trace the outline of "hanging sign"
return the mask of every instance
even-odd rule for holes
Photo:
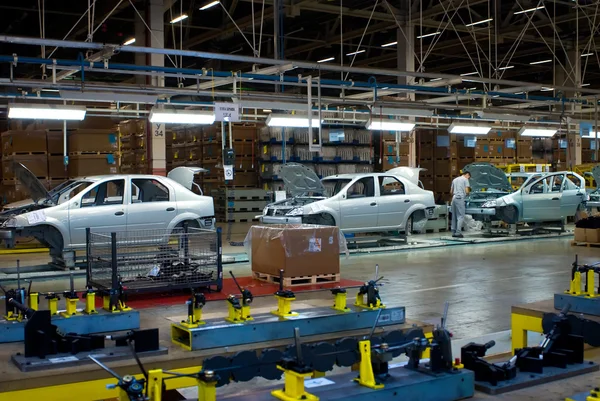
[[[225,165],[223,166],[224,172],[224,178],[226,181],[233,180],[234,176],[234,174],[233,165]]]
[[[215,121],[237,122],[241,121],[240,120],[240,108],[239,104],[231,103],[215,103]]]
[[[593,126],[591,122],[587,122],[584,121],[580,122],[580,135],[583,137],[590,137],[592,134],[592,128]]]

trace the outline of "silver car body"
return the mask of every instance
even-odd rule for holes
[[[408,223],[417,229],[423,225],[428,218],[432,218],[435,205],[433,193],[418,187],[418,169],[403,168],[391,170],[385,173],[349,174],[340,174],[319,179],[313,170],[300,164],[289,163],[281,171],[288,192],[293,197],[267,205],[260,218],[263,223],[270,224],[305,223],[338,225],[343,232],[360,232],[405,231]]]
[[[492,172],[491,168],[501,171],[493,166],[481,164],[465,166],[464,170],[472,173],[471,183],[474,191],[468,196],[466,213],[471,215],[478,220],[490,221],[499,220],[512,224],[519,222],[540,222],[563,221],[566,217],[575,215],[578,209],[586,199],[585,182],[581,176],[573,172],[566,171],[547,173],[537,173],[530,176],[518,190],[511,192],[509,180],[504,183],[500,180],[502,174]],[[480,176],[480,170],[485,170],[496,179],[494,185],[486,184],[474,178]]]
[[[84,177],[67,181],[48,193],[40,182],[22,165],[17,165],[14,171],[20,180],[30,191],[32,199],[7,205],[0,215],[0,237],[9,243],[18,237],[32,236],[51,247],[51,253],[57,254],[64,250],[84,249],[86,245],[86,228],[101,232],[110,232],[140,230],[171,229],[183,222],[188,222],[197,227],[211,229],[215,227],[213,198],[206,196],[198,195],[191,191],[191,177],[202,169],[182,167],[173,170],[169,175],[175,177],[186,186],[168,177],[149,175],[112,175]]]
[[[587,203],[586,201],[586,206],[592,208],[600,208],[600,165],[597,165],[592,168],[591,174],[599,187],[589,193]]]

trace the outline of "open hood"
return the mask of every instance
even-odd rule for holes
[[[178,167],[172,170],[168,173],[167,177],[177,182],[188,189],[192,190],[194,178],[195,174],[203,172],[207,172],[208,170],[198,167],[191,167],[181,166],[183,167]]]
[[[43,185],[35,176],[30,170],[26,168],[23,164],[14,162],[12,165],[14,172],[15,176],[20,182],[20,183],[26,187],[33,201],[36,202],[43,199],[50,199],[49,193]]]
[[[600,188],[600,164],[594,166],[591,173],[596,183],[597,188]]]
[[[295,163],[288,163],[281,168],[281,175],[285,185],[285,189],[293,196],[297,196],[309,192],[325,194],[325,188],[316,174],[312,169],[301,164]]]
[[[472,163],[467,165],[463,168],[463,172],[467,172],[471,173],[471,177],[469,180],[470,186],[472,191],[476,192],[493,190],[505,192],[512,192],[512,187],[505,173],[491,164],[487,163]]]
[[[421,170],[427,170],[423,168],[410,167],[402,166],[388,170],[387,173],[405,178],[411,181],[414,185],[419,185],[419,175]]]

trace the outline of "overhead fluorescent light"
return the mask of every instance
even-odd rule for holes
[[[359,50],[354,52],[348,53],[345,55],[350,56],[363,53],[367,50],[362,49],[364,50]]]
[[[398,42],[396,41],[388,43],[382,45],[381,47],[388,47],[392,46],[397,45]]]
[[[433,36],[441,34],[441,32],[439,31],[436,32],[423,35],[417,36],[417,39],[420,39]]]
[[[467,79],[462,79],[462,82],[480,82],[478,81]]]
[[[582,87],[589,86],[590,86],[590,83],[586,83],[584,84],[579,85]]]
[[[518,95],[526,93],[521,91],[520,92],[516,92],[513,94]]]
[[[531,65],[541,64],[545,63],[549,63],[553,61],[552,59],[545,59],[547,60],[542,60],[528,63]]]
[[[153,108],[150,114],[150,123],[180,124],[207,125],[214,123],[215,119],[215,115],[213,111],[193,110],[167,109]]]
[[[558,130],[554,128],[544,127],[527,126],[523,126],[519,131],[519,135],[523,136],[532,137],[552,137]]]
[[[273,111],[270,109],[263,109],[262,111],[265,113],[270,113]]]
[[[188,15],[184,14],[182,15],[177,17],[171,20],[170,23],[173,24],[177,23],[184,20],[188,18]]]
[[[433,82],[442,80],[442,78],[433,78],[435,79],[431,79],[430,82]]]
[[[491,18],[488,19],[486,19],[475,22],[468,24],[464,25],[467,27],[474,26],[474,25],[483,24],[494,20]]]
[[[392,120],[379,118],[375,118],[371,117],[367,122],[366,129],[370,130],[393,131],[411,131],[415,127],[415,123],[408,122],[397,120]]]
[[[220,3],[220,1],[216,0],[218,1],[213,1],[199,8],[203,11],[210,8]]]
[[[39,104],[9,104],[8,109],[8,118],[13,119],[36,119],[59,120],[75,120],[80,121],[85,118],[86,111],[86,107],[82,106],[69,106],[61,105]]]
[[[539,90],[543,92],[549,91],[553,91],[554,89],[550,87],[543,87]]]
[[[330,58],[321,59],[323,60],[318,60],[317,63],[322,63],[331,61],[335,60],[335,57],[328,57]]]
[[[523,10],[512,13],[515,15],[521,14],[538,10],[543,9],[546,7],[542,5],[543,6],[540,6]]]
[[[475,90],[478,88],[476,87],[469,87],[471,88],[467,88],[467,90]]]
[[[136,39],[134,38],[132,38],[128,40],[123,43],[124,46],[130,45],[136,42]]]
[[[595,53],[584,53],[586,54],[582,54],[581,57],[584,57],[591,56]]]
[[[458,134],[481,135],[487,135],[492,128],[489,126],[479,124],[459,123],[452,123],[448,128],[448,132],[452,134]]]
[[[467,76],[479,74],[478,73],[477,71],[473,72],[460,74],[460,76]]]
[[[272,127],[280,127],[303,128],[308,128],[309,124],[309,120],[307,115],[298,115],[274,114],[270,114],[266,120],[266,125]],[[319,124],[319,119],[314,117],[312,119],[312,128],[318,128]]]
[[[505,70],[514,68],[514,65],[510,65],[512,66],[499,67],[498,70]]]
[[[581,138],[590,138],[595,139],[597,134],[599,139],[600,139],[600,133],[589,131],[590,132],[586,135],[582,135]]]

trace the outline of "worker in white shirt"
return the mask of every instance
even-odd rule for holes
[[[469,179],[471,178],[471,174],[467,171],[453,180],[451,186],[451,193],[452,197],[451,206],[452,219],[451,223],[452,237],[462,238],[462,226],[464,219],[466,206],[465,208],[466,197],[470,191]]]

